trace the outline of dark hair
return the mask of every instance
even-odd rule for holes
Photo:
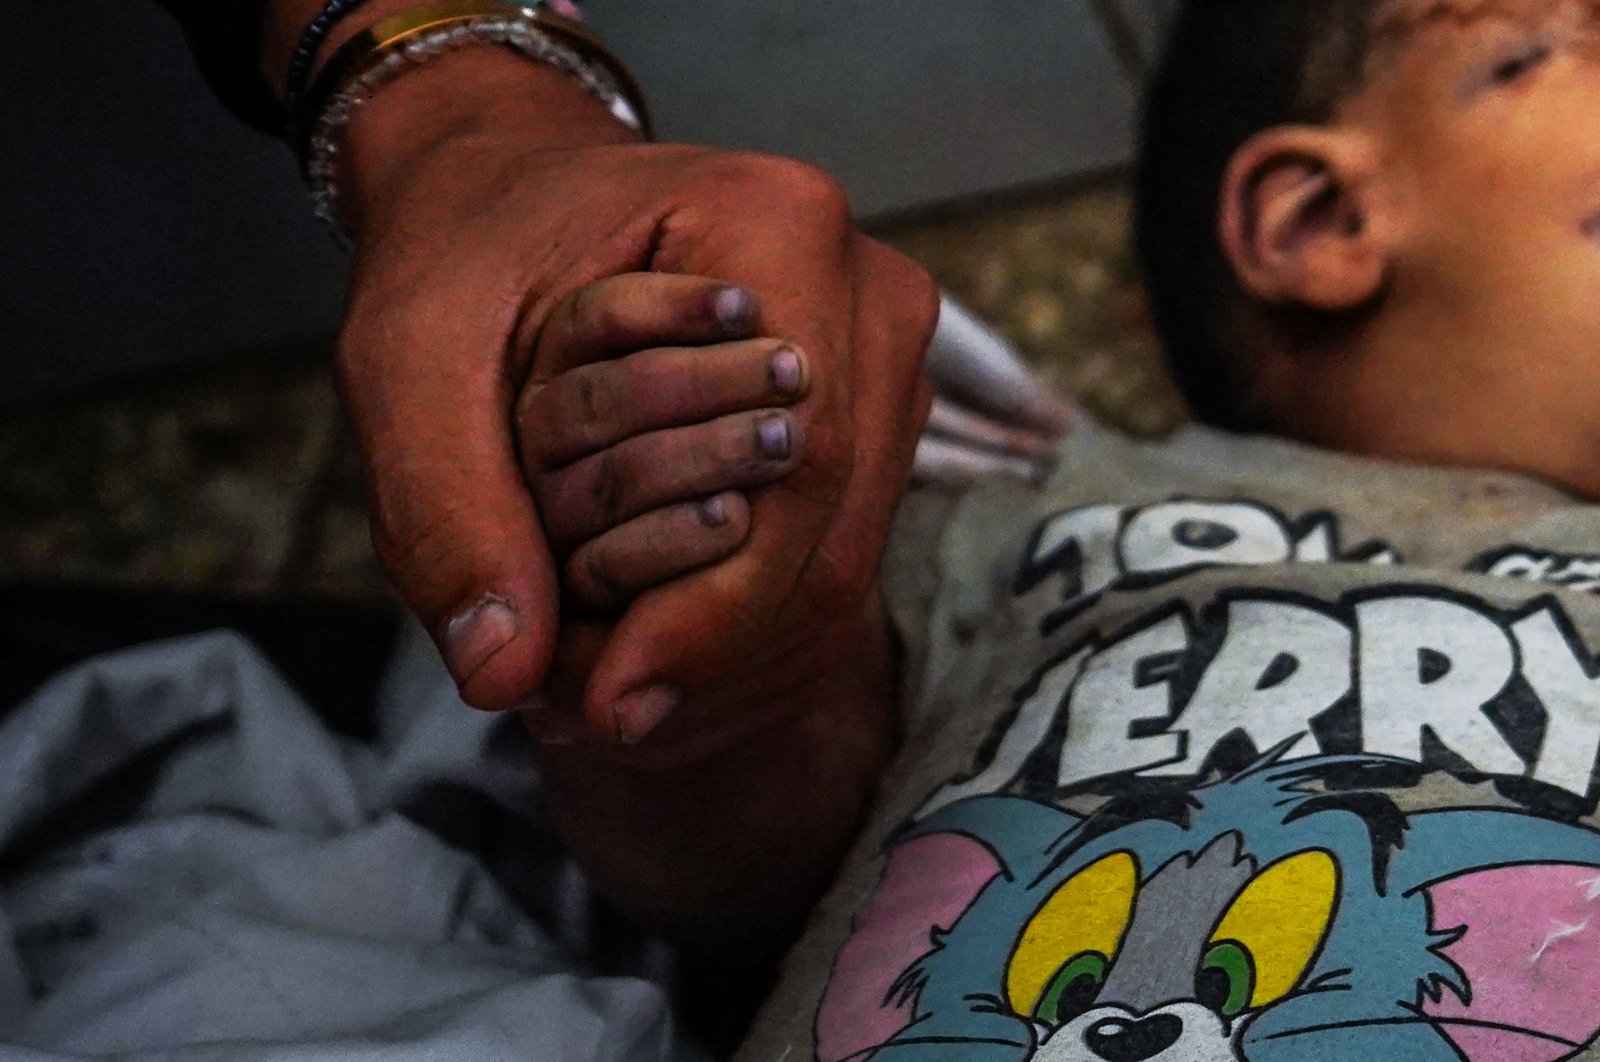
[[[1275,125],[1328,122],[1340,101],[1361,86],[1380,0],[1184,0],[1147,93],[1135,183],[1135,239],[1158,335],[1177,383],[1199,419],[1231,428],[1260,428],[1257,415],[1242,398],[1248,389],[1225,329],[1227,308],[1238,291],[1217,236],[1222,181],[1232,155],[1254,135]]]

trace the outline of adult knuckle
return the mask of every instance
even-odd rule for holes
[[[896,256],[903,261],[906,268],[910,299],[914,316],[924,331],[931,335],[937,323],[940,313],[940,294],[938,286],[930,274],[918,264],[897,252]]]
[[[848,196],[840,182],[824,169],[811,164],[780,156],[754,153],[739,156],[739,165],[745,179],[782,198],[789,206],[803,210],[810,214],[842,219],[849,217],[850,209]]]
[[[930,275],[918,265],[906,260],[906,271],[903,285],[907,319],[905,323],[905,332],[925,348],[934,333],[941,313],[939,288]]]

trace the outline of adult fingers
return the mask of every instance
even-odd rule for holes
[[[723,490],[755,488],[779,479],[794,469],[805,452],[804,430],[790,411],[771,409],[728,416],[702,424],[639,435],[552,473],[536,476],[531,481],[550,541],[559,554],[642,513],[674,502],[711,495]]]
[[[604,278],[583,286],[552,307],[535,340],[529,367],[534,382],[548,380],[571,368],[627,352],[668,345],[717,343],[751,337],[760,319],[760,306],[749,288],[701,276],[635,272]]]
[[[523,465],[530,474],[563,466],[634,436],[649,432],[708,420],[725,414],[795,402],[804,394],[808,383],[805,356],[782,340],[760,339],[698,348],[654,349],[573,369],[542,385],[529,384],[519,402],[517,418]]]
[[[859,601],[873,584],[895,510],[908,484],[916,448],[929,413],[933,390],[922,366],[939,313],[938,292],[927,274],[909,258],[873,240],[857,234],[854,253],[857,262],[854,337],[858,349],[853,386],[855,407],[854,464],[850,487],[833,510],[830,527],[809,561],[802,580],[807,606],[818,610],[830,601]]]
[[[646,513],[580,546],[565,563],[563,585],[569,603],[587,613],[616,613],[645,590],[728,557],[741,545],[749,529],[749,506],[742,493],[725,492],[700,501],[669,506]]]
[[[358,288],[340,340],[337,363],[340,388],[364,460],[374,547],[400,597],[431,631],[465,701],[481,708],[500,709],[520,702],[538,686],[550,661],[557,618],[558,589],[554,565],[517,459],[508,414],[513,399],[499,357],[504,345],[482,322],[487,316],[464,312],[453,297],[446,312],[430,312],[421,298],[383,295],[385,291],[411,292],[413,284],[373,284]]]

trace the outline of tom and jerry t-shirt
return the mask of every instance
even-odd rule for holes
[[[1043,493],[996,487],[908,501],[886,568],[891,608],[908,644],[909,736],[841,878],[816,914],[740,1057],[743,1062],[1323,1062],[1549,1062],[1600,1057],[1600,906],[1600,837],[1595,776],[1600,740],[1600,510],[1520,477],[1395,466],[1195,428],[1161,444],[1137,444],[1100,431],[1073,439]]]

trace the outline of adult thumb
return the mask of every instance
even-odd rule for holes
[[[558,587],[554,563],[516,458],[511,426],[509,382],[495,363],[389,352],[380,359],[341,349],[339,382],[364,461],[374,549],[400,597],[429,629],[466,703],[496,711],[524,702],[543,681],[553,650],[557,621]]]

